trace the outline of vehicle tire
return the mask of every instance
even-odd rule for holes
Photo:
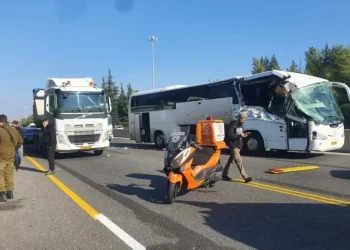
[[[244,148],[247,153],[251,154],[255,154],[255,155],[263,153],[265,151],[265,147],[263,139],[260,133],[253,131],[255,132],[251,132],[251,133],[244,141]]]
[[[163,149],[165,147],[164,134],[161,132],[157,132],[155,135],[154,139],[155,145],[157,149]]]
[[[169,204],[172,204],[175,200],[177,196],[177,195],[179,192],[180,187],[179,186],[179,182],[175,183],[172,183],[168,182],[168,200]]]
[[[94,153],[96,156],[99,156],[103,154],[103,150],[95,150]]]

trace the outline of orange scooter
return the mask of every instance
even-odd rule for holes
[[[164,163],[165,164],[164,171],[168,177],[168,200],[170,204],[174,202],[178,193],[182,190],[193,190],[197,188],[205,186],[206,188],[214,186],[215,183],[221,179],[216,174],[216,172],[224,171],[220,161],[221,150],[227,147],[225,141],[224,143],[225,133],[224,124],[222,120],[215,120],[211,116],[206,120],[202,120],[196,123],[196,137],[190,135],[190,126],[177,126],[173,131],[170,138],[165,156]]]

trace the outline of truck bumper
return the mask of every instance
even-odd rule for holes
[[[103,150],[109,148],[110,145],[109,140],[102,143],[97,143],[93,145],[87,145],[89,144],[81,145],[77,146],[77,145],[71,144],[65,145],[67,144],[57,144],[56,148],[56,152],[61,153],[68,153],[86,151],[92,151]]]

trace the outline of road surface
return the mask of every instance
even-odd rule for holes
[[[0,217],[0,224],[10,223],[9,229],[0,233],[1,249],[164,249],[347,249],[350,244],[349,232],[350,176],[349,155],[332,154],[280,153],[267,152],[263,157],[253,157],[243,156],[244,164],[248,173],[255,179],[251,184],[242,183],[237,168],[232,165],[230,173],[235,180],[231,182],[221,181],[206,193],[204,188],[181,195],[173,205],[166,204],[166,178],[162,172],[164,151],[155,150],[152,146],[135,144],[125,139],[115,139],[110,149],[101,156],[85,153],[61,156],[56,163],[57,170],[55,177],[47,177],[37,169],[47,168],[46,160],[35,154],[30,146],[25,149],[30,157],[25,161],[25,168],[16,174],[16,200],[0,205],[0,209],[5,216]],[[266,169],[306,165],[318,165],[319,169],[302,172],[279,174],[265,174]],[[229,156],[222,154],[221,160],[224,164]]]

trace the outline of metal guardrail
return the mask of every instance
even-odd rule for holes
[[[335,150],[335,152],[350,153],[350,129],[346,129],[345,132],[345,143],[343,147],[344,148],[338,149],[340,150]],[[114,129],[113,132],[114,137],[128,138],[130,137],[128,129]]]
[[[113,136],[115,137],[130,138],[129,131],[128,129],[113,129]]]

